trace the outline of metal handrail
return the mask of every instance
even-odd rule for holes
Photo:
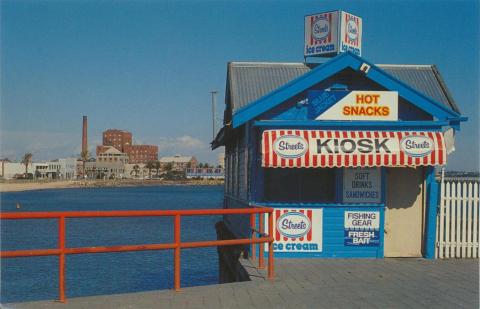
[[[123,211],[76,211],[54,212],[20,212],[0,213],[0,220],[44,219],[59,218],[58,231],[58,249],[43,249],[0,251],[0,258],[44,256],[59,255],[59,301],[65,303],[66,299],[65,290],[65,255],[72,254],[141,251],[174,249],[174,291],[180,291],[180,251],[184,248],[212,247],[217,246],[245,245],[250,244],[254,248],[253,244],[269,243],[268,266],[268,278],[272,280],[274,276],[273,259],[273,208],[253,207],[255,208],[227,209],[203,209],[181,210],[145,210]],[[65,244],[66,226],[66,218],[121,217],[154,217],[157,216],[165,216],[174,217],[174,243],[114,246],[87,247],[67,248]],[[181,242],[181,216],[188,216],[250,214],[251,221],[258,213],[261,217],[258,231],[264,231],[263,226],[263,217],[266,212],[270,221],[268,235],[263,232],[260,235],[265,237],[256,238],[254,234],[249,238],[222,240],[185,242]],[[263,268],[263,252],[259,259],[259,268]]]

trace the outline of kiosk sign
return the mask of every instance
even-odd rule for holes
[[[276,209],[274,212],[274,220],[275,224],[274,231],[274,239],[275,237],[274,248],[275,252],[322,252],[322,233],[323,209]],[[265,225],[268,231],[268,221],[265,217]],[[266,250],[268,251],[268,246],[265,245]]]
[[[312,130],[300,130],[279,129],[275,130],[265,130],[262,134],[262,167],[296,168],[311,167],[336,167],[415,166],[442,165],[446,163],[446,149],[442,132],[416,131],[348,131]]]
[[[380,213],[377,211],[345,211],[345,218],[344,225],[345,229],[344,234],[344,246],[380,246],[380,236],[379,232],[380,222]]]
[[[348,168],[343,170],[343,203],[381,203],[381,174],[379,168]]]

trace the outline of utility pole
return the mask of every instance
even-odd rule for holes
[[[216,93],[217,95],[218,91],[210,91],[211,95],[212,111],[212,140],[214,140],[216,136],[216,124],[215,126],[216,118]]]

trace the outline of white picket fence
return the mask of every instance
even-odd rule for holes
[[[445,179],[442,177],[440,188],[440,208],[437,217],[436,252],[435,251],[436,258],[479,258],[479,179]]]

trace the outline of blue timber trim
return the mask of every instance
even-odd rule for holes
[[[375,204],[352,204],[345,203],[341,204],[319,203],[256,203],[257,205],[268,206],[277,209],[287,208],[292,209],[304,208],[323,209],[322,223],[320,224],[322,228],[322,252],[275,252],[274,257],[297,258],[384,258],[384,245],[383,241],[384,221],[385,206],[383,203]],[[380,245],[368,247],[362,246],[345,246],[344,241],[344,232],[345,228],[344,215],[345,211],[374,211],[379,212],[380,218]]]
[[[426,179],[427,191],[427,210],[425,228],[425,258],[430,259],[434,259],[435,257],[436,225],[436,221],[438,208],[438,192],[439,186],[435,178],[435,171],[434,167],[429,166],[427,169]]]
[[[256,202],[253,204],[260,206],[276,208],[329,208],[331,207],[335,208],[342,207],[352,207],[356,208],[363,207],[385,207],[385,203],[375,203],[377,204],[371,203],[296,203],[294,202],[290,203],[268,202]]]
[[[275,120],[262,120],[260,121],[256,121],[252,124],[257,127],[278,128],[288,128],[292,127],[297,128],[314,128],[319,129],[323,128],[328,129],[350,129],[369,130],[371,129],[376,130],[380,129],[389,131],[402,129],[407,130],[430,130],[437,131],[441,130],[443,126],[449,126],[449,122],[445,121],[319,121],[315,120],[309,121]]]
[[[453,125],[458,126],[461,121],[466,121],[466,118],[449,108],[422,94],[364,59],[349,52],[346,52],[290,82],[253,102],[237,111],[233,116],[232,125],[234,129],[251,120],[320,82],[333,75],[347,68],[358,71],[363,64],[368,64],[370,68],[366,76],[368,78],[389,90],[398,92],[400,96],[424,111],[442,121],[447,121]]]

